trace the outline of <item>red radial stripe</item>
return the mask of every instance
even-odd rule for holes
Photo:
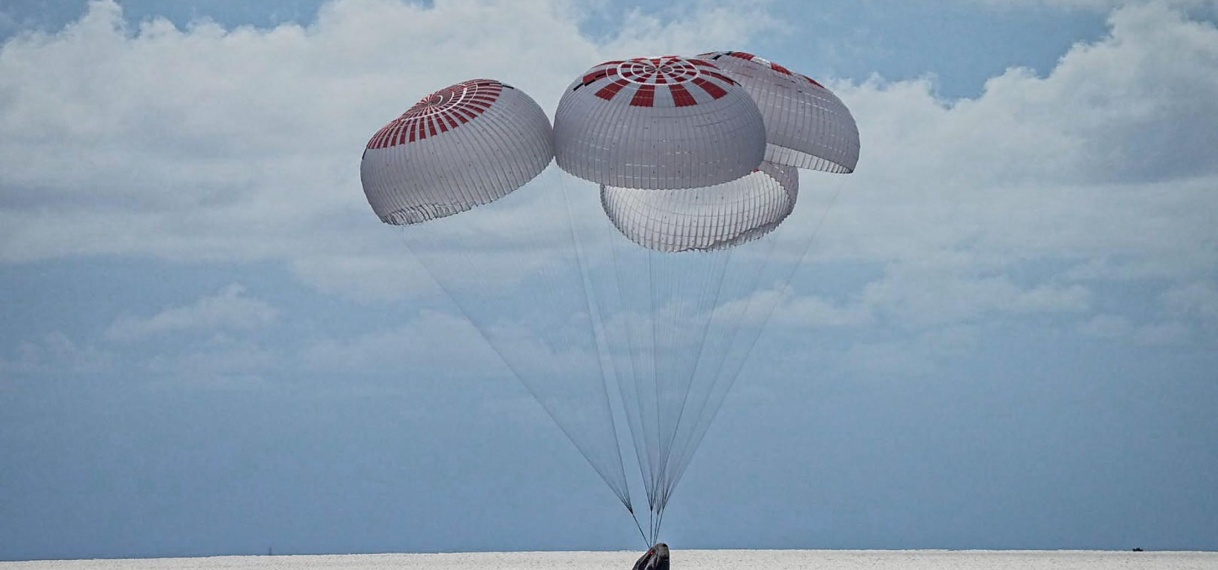
[[[588,85],[593,91],[593,95],[607,101],[613,101],[624,93],[630,94],[622,103],[638,107],[654,107],[658,104],[667,105],[668,99],[662,91],[666,90],[674,106],[683,107],[696,105],[708,99],[700,94],[705,92],[711,99],[719,99],[727,95],[731,87],[738,84],[720,71],[719,67],[704,59],[688,59],[676,56],[665,56],[654,58],[638,58],[616,62],[603,63],[586,72],[570,89],[574,90]]]
[[[670,91],[674,100],[674,104],[678,107],[682,107],[696,105],[697,102],[690,92],[681,84],[670,86]]]
[[[629,84],[623,80],[617,80],[605,86],[595,93],[596,96],[606,100],[612,100],[622,88]]]
[[[718,85],[708,80],[699,77],[692,81],[709,95],[715,99],[718,99],[727,95],[727,91]]]
[[[729,77],[717,71],[703,70],[702,74],[719,80],[730,85],[737,85],[737,82],[733,80]]]
[[[785,67],[776,63],[770,62],[770,68],[779,73],[786,75],[794,75],[791,71]]]
[[[463,82],[435,92],[422,99],[399,117],[383,128],[369,141],[367,148],[372,149],[384,148],[424,139],[447,131],[473,119],[492,107],[502,93],[504,85],[496,81],[483,79]]]
[[[654,106],[654,98],[656,87],[651,85],[642,85],[634,95],[630,104],[631,106],[650,107]]]
[[[815,80],[808,76],[800,74],[797,74],[804,79],[820,88],[825,89],[825,87],[821,84]]]
[[[617,68],[609,68],[607,69],[601,69],[583,76],[582,84],[587,85],[595,81],[618,73]]]

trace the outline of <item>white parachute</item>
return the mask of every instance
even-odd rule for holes
[[[553,158],[551,127],[546,115],[533,99],[509,86],[494,80],[478,79],[456,84],[429,95],[378,131],[368,143],[361,164],[361,180],[368,202],[383,222],[398,225],[418,223],[455,214],[494,201],[517,189],[541,173]]]
[[[754,172],[731,181],[703,188],[654,190],[601,186],[601,200],[604,211],[617,229],[630,240],[648,249],[672,253],[697,250],[706,251],[733,247],[760,237],[776,228],[793,210],[798,194],[798,173],[794,167],[762,162]]]
[[[577,77],[561,96],[553,126],[529,96],[496,80],[472,80],[436,92],[378,131],[369,142],[360,169],[367,199],[382,221],[401,226],[408,247],[638,521],[632,487],[643,490],[649,515],[645,542],[655,543],[668,501],[746,361],[795,266],[789,252],[776,256],[774,236],[794,212],[800,191],[800,168],[832,173],[852,173],[858,160],[859,140],[854,120],[842,102],[821,84],[758,57],[740,52],[713,52],[696,57],[664,56],[604,62]],[[800,229],[805,249],[816,229]],[[554,157],[560,170],[545,168]],[[625,473],[637,470],[636,484]]]

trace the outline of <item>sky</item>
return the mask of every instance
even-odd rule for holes
[[[565,86],[587,68],[613,58],[729,49],[751,51],[821,80],[852,109],[863,141],[858,170],[817,195],[821,179],[805,173],[800,204],[825,208],[824,224],[672,500],[662,536],[675,548],[1218,549],[1218,230],[1218,5],[1208,0],[685,1],[630,4],[605,0],[360,0],[49,2],[2,0],[0,12],[0,560],[250,554],[639,548],[637,531],[612,493],[409,252],[398,232],[378,222],[360,190],[359,157],[370,135],[428,93],[458,81],[488,76],[512,83],[552,113]]]

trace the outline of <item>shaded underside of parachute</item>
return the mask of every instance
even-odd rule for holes
[[[605,62],[590,69],[568,87],[558,104],[554,126],[556,158],[560,168],[577,177],[608,186],[647,189],[695,188],[724,183],[746,175],[759,165],[765,153],[765,127],[759,111],[746,91],[711,64],[701,60],[669,56]]]
[[[366,196],[375,213],[386,223],[397,225],[414,224],[459,213],[498,199],[522,186],[543,171],[553,158],[552,129],[546,114],[531,97],[496,80],[478,79],[458,83],[429,95],[377,132],[367,144],[361,164],[361,179]]]
[[[835,173],[852,173],[859,158],[860,144],[857,126],[848,108],[829,90],[808,76],[793,72],[783,66],[746,52],[734,51],[707,52],[699,56],[715,63],[730,77],[741,84],[755,102],[764,118],[767,135],[766,160],[780,164]]]
[[[636,244],[659,252],[710,251],[733,247],[761,237],[773,230],[793,211],[798,194],[798,173],[796,168],[764,162],[753,173],[729,182],[703,188],[654,190],[601,186],[602,208],[618,230]]]

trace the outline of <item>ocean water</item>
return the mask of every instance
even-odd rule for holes
[[[936,570],[1016,570],[1114,570],[1131,569],[1218,570],[1218,552],[1025,551],[949,551],[927,550],[901,551],[790,550],[674,550],[672,561],[673,570],[763,568],[767,570],[803,569]],[[264,556],[230,556],[195,558],[181,558],[0,562],[0,570],[75,569],[79,570],[130,569],[202,570],[207,569],[301,569],[315,570],[433,569],[539,570],[543,569],[598,570],[628,570],[641,552],[544,552]]]

